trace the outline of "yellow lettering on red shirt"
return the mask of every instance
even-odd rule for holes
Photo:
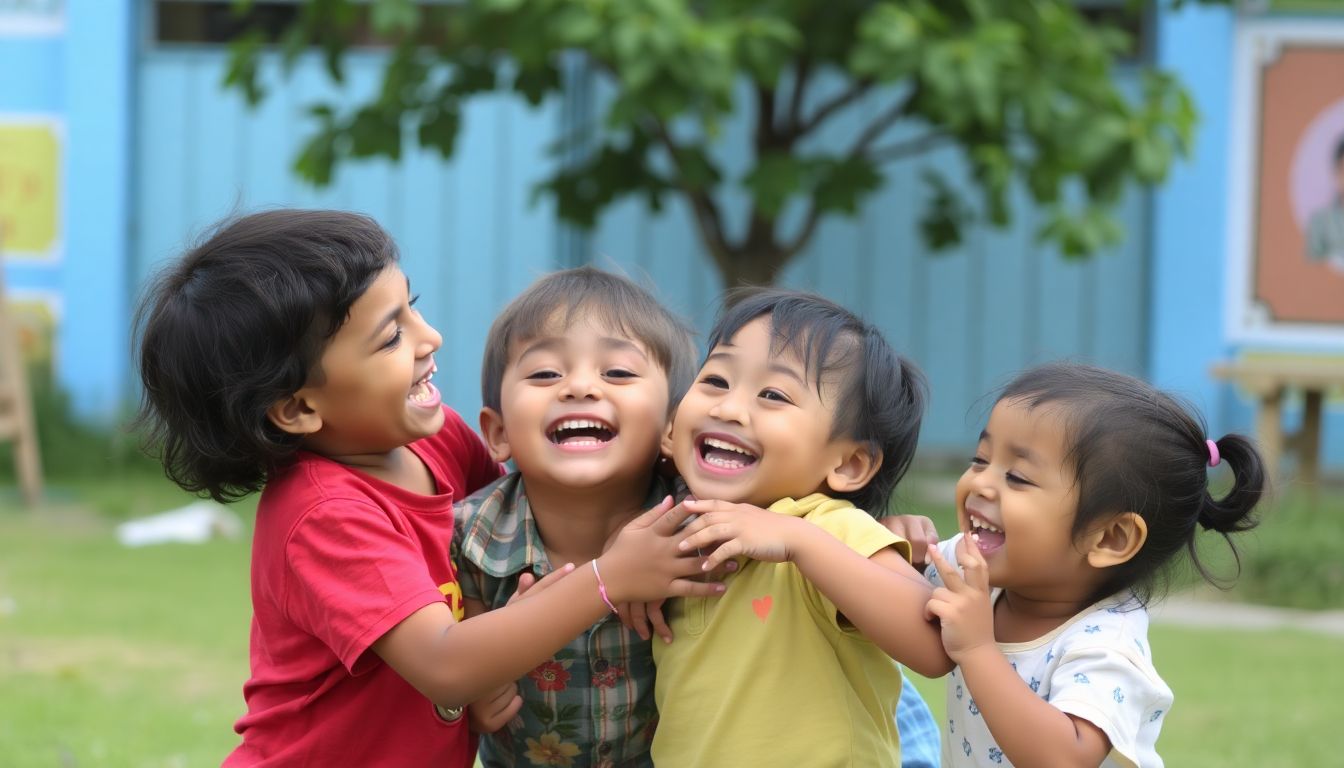
[[[455,581],[439,585],[439,590],[447,599],[454,617],[456,621],[462,621],[465,616],[462,592],[458,583]]]

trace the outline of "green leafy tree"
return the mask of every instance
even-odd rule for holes
[[[1088,255],[1123,235],[1111,211],[1127,183],[1157,183],[1189,145],[1196,117],[1190,96],[1172,76],[1145,70],[1140,93],[1127,97],[1118,90],[1113,65],[1132,44],[1123,31],[1085,19],[1069,0],[713,0],[462,0],[450,4],[402,0],[302,0],[297,19],[280,40],[287,64],[312,43],[322,48],[332,78],[342,78],[342,60],[357,36],[371,33],[389,46],[380,91],[366,103],[343,110],[326,103],[313,108],[317,128],[295,163],[299,175],[318,184],[328,184],[337,165],[348,158],[399,157],[409,136],[451,158],[466,102],[480,94],[511,88],[534,104],[561,92],[576,60],[606,84],[600,125],[556,143],[566,159],[537,191],[554,196],[561,218],[590,228],[604,209],[625,196],[642,196],[655,210],[671,195],[688,202],[698,234],[728,284],[772,282],[830,214],[855,215],[864,200],[882,187],[889,163],[947,146],[961,152],[974,184],[958,184],[931,169],[923,177],[930,190],[920,224],[926,241],[938,248],[958,243],[969,226],[985,221],[1001,227],[1011,220],[1010,192],[1019,183],[1047,214],[1038,235],[1071,256]],[[256,73],[265,36],[253,31],[234,43],[228,83],[255,101],[263,97]],[[713,150],[725,123],[737,115],[750,121],[751,152],[744,170],[732,172]]]

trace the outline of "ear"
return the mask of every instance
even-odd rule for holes
[[[674,455],[672,438],[673,430],[673,418],[669,418],[665,426],[660,446],[661,456],[665,458],[672,459]]]
[[[322,428],[322,418],[311,405],[301,390],[274,403],[266,412],[267,418],[277,427],[287,433],[297,435],[307,435],[314,434]]]
[[[875,450],[866,444],[848,442],[842,446],[836,464],[826,477],[826,485],[832,492],[843,493],[856,491],[866,486],[882,465],[882,454],[880,450]]]
[[[494,461],[501,463],[507,462],[511,457],[511,451],[501,413],[489,407],[482,407],[479,418],[481,434]]]
[[[1146,521],[1138,514],[1133,512],[1124,512],[1113,517],[1102,526],[1092,531],[1088,537],[1089,545],[1086,551],[1087,560],[1092,567],[1100,569],[1122,564],[1133,558],[1140,550],[1146,541],[1147,527]]]

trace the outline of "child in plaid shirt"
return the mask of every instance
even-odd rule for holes
[[[597,556],[612,533],[641,510],[666,502],[671,485],[654,470],[667,420],[695,372],[696,354],[689,330],[650,294],[626,278],[587,267],[545,275],[504,309],[488,333],[482,376],[481,430],[496,461],[512,460],[519,470],[484,488],[458,506],[457,560],[468,614],[503,607],[560,563]],[[473,727],[482,732],[481,759],[486,767],[519,765],[650,766],[649,749],[658,714],[653,701],[654,671],[648,623],[639,622],[634,632],[612,613],[522,679],[469,708]],[[937,764],[937,729],[917,693],[908,687],[900,705],[902,736],[908,726],[927,721],[922,752],[912,735],[907,765]],[[660,615],[653,611],[652,625],[665,640],[671,637]]]

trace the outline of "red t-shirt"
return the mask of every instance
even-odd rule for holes
[[[225,761],[225,766],[433,766],[437,768],[471,767],[476,747],[464,717],[445,723],[433,704],[368,649],[378,638],[415,611],[434,602],[447,601],[461,618],[461,594],[448,550],[453,532],[452,503],[499,476],[501,471],[475,433],[453,411],[445,408],[445,425],[437,435],[410,444],[431,472],[440,493],[425,497],[314,454],[301,452],[296,461],[269,481],[259,500],[251,564],[253,615],[250,646],[251,677],[243,688],[248,711],[234,726],[244,741]]]

